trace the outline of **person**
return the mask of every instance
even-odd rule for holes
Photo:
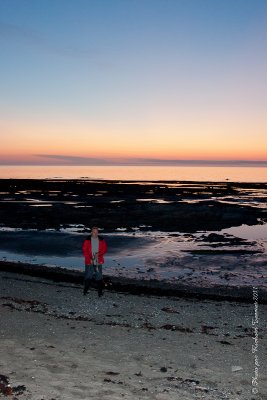
[[[98,296],[101,297],[103,293],[103,284],[102,267],[104,263],[104,255],[107,250],[107,246],[106,242],[103,237],[99,236],[99,231],[97,227],[93,227],[91,231],[91,236],[85,239],[82,247],[85,261],[85,270],[84,285],[83,294],[86,295],[91,285],[93,277],[95,279],[97,284],[98,292]]]

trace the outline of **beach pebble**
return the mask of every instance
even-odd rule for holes
[[[160,370],[162,372],[167,372],[167,368],[165,367],[161,367]]]
[[[232,372],[235,372],[243,370],[244,369],[240,366],[232,366],[231,368]]]
[[[208,388],[200,386],[195,386],[195,390],[201,391],[203,392],[207,392],[210,390]]]

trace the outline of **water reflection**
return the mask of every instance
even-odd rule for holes
[[[36,179],[44,179],[48,178],[55,179],[97,179],[120,180],[142,180],[154,181],[178,180],[195,182],[198,181],[233,182],[266,182],[266,167],[256,167],[250,168],[246,167],[192,166],[0,166],[0,179],[25,179],[29,178]]]
[[[127,232],[122,228],[118,228],[116,233],[105,234],[109,247],[104,272],[111,276],[121,276],[138,279],[147,280],[154,279],[205,287],[217,285],[248,286],[254,285],[267,289],[267,249],[262,250],[267,243],[267,224],[250,226],[244,225],[216,232],[201,232],[194,234],[189,234],[178,232],[169,233],[163,232],[142,232],[137,226],[135,231],[131,233]],[[83,258],[81,252],[81,244],[86,234],[82,225],[74,225],[67,228],[62,228],[61,232],[49,231],[28,231],[7,229],[1,228],[1,247],[0,260],[16,261],[68,268],[83,271]],[[222,245],[214,249],[215,241],[208,241],[204,238],[217,238]],[[237,236],[249,240],[249,242],[236,240]],[[250,254],[250,250],[254,250],[254,254]]]
[[[261,239],[263,240],[267,240],[267,224],[264,224],[260,225],[260,224],[251,226],[243,224],[243,225],[237,227],[233,227],[221,231],[222,233],[226,233],[235,236],[245,239],[252,240],[257,240]]]

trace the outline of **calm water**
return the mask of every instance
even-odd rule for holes
[[[222,182],[227,180],[237,182],[267,182],[267,167],[242,167],[200,166],[0,166],[0,179],[20,178],[44,179],[49,178],[78,179],[82,178],[89,179],[120,180],[147,180],[151,181],[162,180],[195,181],[220,181]]]
[[[177,232],[175,236],[162,232],[106,233],[105,238],[108,244],[108,252],[105,258],[104,273],[110,276],[125,277],[144,280],[155,279],[175,283],[183,283],[199,287],[211,287],[215,285],[221,285],[245,287],[256,286],[267,292],[267,273],[266,269],[267,253],[263,250],[267,245],[267,225],[253,226],[243,225],[239,227],[227,229],[215,233],[232,235],[256,241],[245,246],[239,245],[223,246],[231,250],[259,250],[253,254],[231,254],[231,252],[224,254],[208,254],[198,255],[190,254],[191,250],[203,250],[203,242],[198,240],[203,233],[196,233],[189,236]],[[73,270],[83,271],[84,267],[81,246],[84,239],[84,233],[79,233],[79,229],[55,231],[37,231],[0,228],[0,261],[9,261],[22,262],[53,267],[62,267]],[[204,247],[212,252],[215,249],[205,242]],[[52,246],[52,243],[57,243],[57,246]],[[207,235],[212,232],[206,232]]]
[[[245,245],[245,249],[260,250],[252,254],[210,254],[200,255],[190,254],[190,250],[203,249],[203,244],[196,239],[204,233],[202,232],[190,236],[180,233],[176,236],[161,232],[139,232],[120,234],[116,238],[119,244],[116,250],[114,243],[114,238],[118,233],[114,232],[110,238],[106,233],[108,242],[113,241],[106,259],[105,271],[108,275],[144,279],[155,279],[188,284],[199,286],[228,285],[249,287],[253,285],[267,290],[267,277],[266,273],[267,257],[267,224],[252,226],[245,225],[234,227],[216,233],[229,235],[246,239],[255,243]],[[37,166],[0,166],[0,178],[22,178],[83,179],[141,180],[154,181],[158,180],[193,181],[216,181],[267,182],[267,167],[241,167],[165,166]],[[83,270],[83,258],[79,247],[79,253],[75,253],[75,245],[72,254],[61,254],[58,249],[51,251],[49,244],[43,246],[44,237],[49,236],[50,232],[35,232],[33,236],[43,235],[42,248],[49,250],[47,255],[40,252],[33,246],[24,250],[18,246],[14,248],[4,247],[2,238],[0,248],[0,260],[18,261]],[[242,200],[249,203],[254,201],[255,194],[249,192]],[[129,240],[136,241],[139,234],[145,246],[141,247],[139,242],[131,246]],[[226,198],[225,201],[240,202],[239,198],[231,195],[231,199]],[[257,200],[257,206],[264,206],[265,197],[260,197],[260,201]],[[205,242],[204,246],[210,250],[215,250]],[[14,244],[17,240],[9,240],[10,244]],[[22,238],[18,241],[22,246]],[[8,226],[2,229],[8,231]],[[127,244],[122,246],[127,238]],[[228,277],[230,273],[231,279],[230,283]],[[22,236],[29,234],[25,231]],[[229,250],[234,250],[232,245]],[[75,231],[69,233],[75,235]],[[207,236],[210,232],[204,232]]]

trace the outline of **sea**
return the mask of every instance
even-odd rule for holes
[[[178,165],[172,166],[138,166],[134,165],[90,166],[38,166],[34,165],[28,166],[2,165],[0,168],[0,179],[81,179],[143,181],[163,181],[167,180],[184,181],[205,181],[222,182],[226,181],[235,182],[249,182],[253,183],[262,182],[267,182],[267,166],[226,166],[203,166],[199,165],[189,166],[182,166]]]
[[[199,232],[189,235],[184,232],[169,233],[165,232],[152,232],[146,231],[124,232],[122,228],[111,234],[103,232],[109,244],[109,251],[106,257],[105,273],[110,276],[121,276],[144,280],[154,279],[164,281],[201,287],[221,285],[239,287],[258,287],[265,291],[267,297],[267,222],[260,221],[256,226],[243,225],[226,229],[218,232]],[[126,165],[114,166],[6,166],[0,166],[0,179],[64,179],[106,180],[127,181],[177,181],[267,183],[267,167],[245,166],[133,166]],[[0,261],[14,261],[83,271],[83,260],[80,249],[80,244],[74,247],[73,254],[66,254],[59,249],[52,251],[49,244],[63,240],[64,246],[70,240],[70,249],[74,239],[81,244],[84,237],[83,226],[64,228],[57,232],[20,231],[22,230],[0,226]],[[217,254],[211,246],[199,242],[199,236],[208,235],[213,233],[232,238],[240,238],[248,241],[245,247],[247,252],[238,253],[245,246],[232,246],[228,249],[224,245],[221,249],[226,254]],[[266,189],[259,189],[262,201],[259,207],[264,207],[264,202],[267,197]],[[38,243],[48,242],[40,249],[35,246],[29,248],[28,243],[34,240]],[[191,254],[191,250],[207,249],[207,254]],[[15,248],[7,244],[20,243],[20,247]],[[78,247],[78,253],[74,250]]]

